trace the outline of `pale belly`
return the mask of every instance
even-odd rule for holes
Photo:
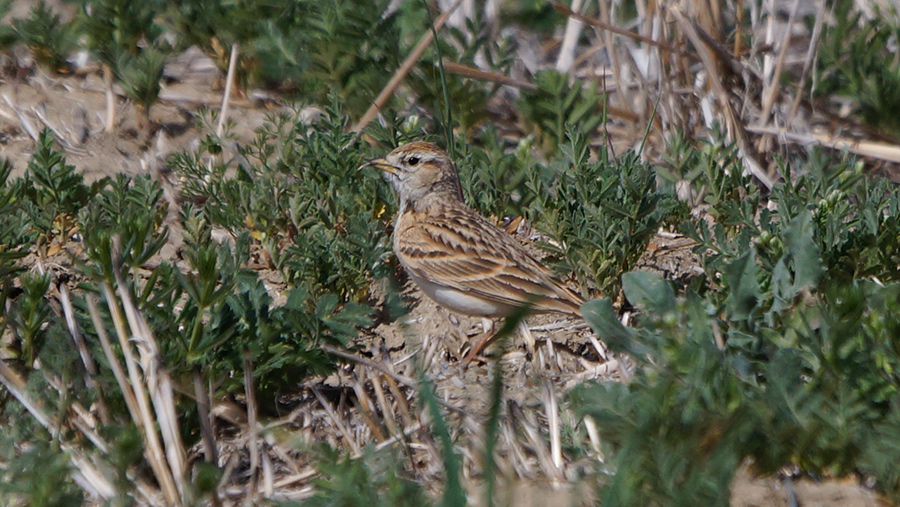
[[[492,317],[502,317],[507,316],[515,309],[511,306],[491,301],[456,290],[435,284],[412,273],[408,272],[412,279],[423,292],[440,305],[452,311],[471,316]]]

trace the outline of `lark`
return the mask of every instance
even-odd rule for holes
[[[384,157],[369,161],[362,167],[371,166],[381,171],[397,193],[400,211],[394,225],[393,249],[409,276],[424,293],[440,305],[456,313],[487,318],[505,318],[524,307],[530,313],[555,313],[578,316],[584,300],[556,278],[550,270],[528,253],[526,249],[506,232],[465,204],[457,171],[448,155],[436,145],[426,142],[413,142],[397,148]],[[485,334],[464,360],[466,364],[483,350],[492,337],[486,328]]]

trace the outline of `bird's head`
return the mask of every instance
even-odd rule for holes
[[[371,160],[365,163],[362,167],[373,167],[383,172],[384,177],[391,183],[399,198],[401,208],[411,202],[417,202],[427,195],[440,194],[451,198],[462,199],[461,189],[457,172],[447,153],[434,144],[426,142],[412,142],[397,148],[384,157]]]

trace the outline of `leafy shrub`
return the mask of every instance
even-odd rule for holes
[[[586,385],[573,393],[572,401],[581,413],[593,416],[612,455],[613,477],[600,488],[604,502],[616,504],[720,504],[728,502],[730,482],[738,466],[749,457],[761,473],[774,473],[789,463],[813,474],[844,475],[860,472],[876,477],[879,487],[893,497],[900,495],[897,474],[885,464],[897,460],[900,450],[883,436],[897,428],[900,355],[897,309],[900,286],[897,282],[898,195],[890,182],[865,178],[851,159],[833,163],[814,151],[806,161],[794,164],[794,177],[773,187],[769,206],[762,206],[758,188],[740,186],[741,176],[715,177],[716,168],[739,174],[740,167],[729,148],[684,156],[669,174],[682,173],[706,203],[712,222],[688,221],[682,227],[697,242],[707,276],[695,280],[679,297],[658,275],[637,271],[622,276],[626,297],[641,310],[634,330],[621,326],[608,301],[591,301],[585,308],[586,319],[613,349],[627,352],[644,365],[630,384]]]
[[[767,345],[761,349],[736,346],[730,339],[724,351],[716,347],[716,337],[730,312],[719,318],[714,307],[692,292],[679,299],[659,276],[635,271],[624,278],[626,296],[644,311],[640,324],[633,330],[623,328],[605,301],[589,303],[588,320],[600,335],[615,336],[610,345],[633,353],[644,364],[631,384],[584,385],[574,392],[572,401],[582,413],[594,416],[604,442],[609,442],[615,476],[601,488],[604,503],[653,505],[668,504],[724,504],[729,500],[729,485],[739,465],[749,456],[761,473],[774,473],[789,462],[817,474],[846,475],[862,470],[875,475],[881,487],[894,496],[900,494],[896,473],[883,465],[898,458],[898,449],[883,436],[896,428],[899,407],[895,402],[900,386],[897,332],[897,300],[900,284],[883,286],[861,281],[830,290],[817,304],[795,306],[781,313],[783,324],[763,331]]]
[[[508,39],[496,36],[482,19],[480,10],[476,10],[474,17],[466,20],[466,30],[445,26],[443,37],[438,38],[429,52],[420,59],[407,81],[417,96],[417,104],[427,108],[431,114],[445,129],[448,124],[457,127],[466,136],[476,133],[474,129],[488,116],[488,103],[501,87],[497,84],[482,82],[442,71],[440,64],[442,59],[478,68],[481,62],[488,70],[506,75],[512,62],[513,46]],[[409,12],[406,19],[417,16],[418,12]],[[434,21],[425,18],[423,22],[430,24]],[[412,3],[413,10],[422,6]]]
[[[294,90],[305,100],[327,103],[328,93],[335,92],[354,115],[360,115],[388,80],[391,72],[398,65],[399,39],[395,13],[387,12],[388,1],[356,2],[345,0],[330,2],[305,1],[241,2],[194,0],[185,2],[169,2],[169,11],[183,47],[196,45],[209,55],[223,71],[227,68],[232,44],[241,44],[237,83],[245,88],[251,85],[279,86],[287,90]]]
[[[813,91],[817,97],[839,96],[850,101],[864,121],[873,126],[884,129],[896,136],[900,133],[900,122],[895,115],[884,112],[900,109],[900,61],[894,58],[896,41],[900,35],[900,26],[890,23],[886,15],[876,15],[873,19],[861,20],[862,12],[850,13],[854,2],[842,0],[834,3],[834,24],[824,28],[818,51],[818,61],[816,67],[820,74]]]
[[[287,117],[277,118],[274,124],[259,131],[256,141],[243,149],[241,166],[234,178],[228,178],[224,166],[213,165],[211,172],[196,156],[181,155],[173,159],[176,169],[185,175],[184,197],[204,202],[203,211],[211,223],[235,231],[248,227],[253,235],[259,239],[290,286],[305,287],[311,297],[317,298],[329,292],[335,293],[342,301],[365,302],[368,296],[367,288],[370,277],[381,278],[390,273],[390,267],[384,262],[389,255],[390,245],[377,217],[389,211],[384,207],[393,199],[388,195],[389,189],[376,178],[367,177],[357,170],[364,158],[359,156],[363,149],[358,142],[348,145],[354,135],[345,133],[347,119],[336,106],[316,126],[293,122]]]
[[[619,275],[632,268],[660,226],[681,208],[674,196],[657,191],[655,170],[641,161],[638,154],[631,152],[612,160],[604,146],[599,149],[598,160],[592,162],[588,139],[579,126],[569,129],[567,142],[560,147],[562,156],[552,160],[547,171],[536,164],[529,175],[528,185],[535,200],[532,221],[560,244],[544,245],[548,250],[563,258],[564,271],[574,271],[583,282],[591,282],[602,294],[611,295],[617,291]]]
[[[63,22],[60,15],[53,12],[54,11],[42,0],[32,7],[29,18],[12,20],[17,38],[31,50],[33,56],[37,62],[52,72],[66,71],[67,57],[77,48],[77,33],[73,28],[73,22]]]
[[[541,147],[548,153],[556,153],[556,147],[565,143],[570,125],[578,125],[580,131],[589,137],[605,119],[602,113],[602,105],[604,98],[593,82],[585,86],[579,80],[570,85],[568,76],[552,70],[542,70],[533,77],[537,88],[533,90],[523,90],[521,99],[516,103],[527,132],[533,133],[539,137]]]

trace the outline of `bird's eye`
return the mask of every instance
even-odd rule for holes
[[[420,161],[420,157],[413,156],[407,159],[407,163],[412,166],[418,165]]]

